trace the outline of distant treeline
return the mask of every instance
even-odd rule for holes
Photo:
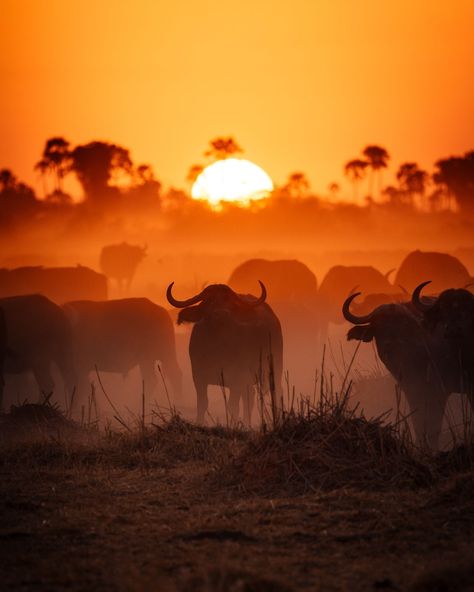
[[[20,181],[9,168],[0,170],[0,229],[17,229],[23,225],[46,224],[51,221],[61,222],[69,229],[82,229],[93,221],[102,222],[106,219],[119,226],[144,219],[157,223],[161,218],[165,224],[176,217],[181,221],[186,217],[189,226],[190,219],[216,217],[207,204],[190,199],[190,187],[206,164],[191,165],[187,178],[188,190],[169,188],[165,191],[149,164],[134,165],[128,149],[108,142],[96,141],[74,147],[61,136],[47,139],[41,158],[34,167],[43,180],[43,196],[39,198],[33,189]],[[437,160],[433,174],[423,170],[414,162],[403,163],[396,172],[397,185],[382,186],[382,171],[387,167],[389,156],[386,148],[370,145],[362,151],[361,156],[348,161],[342,170],[353,185],[353,198],[358,210],[374,209],[400,214],[416,211],[425,213],[458,212],[470,214],[474,212],[474,151]],[[250,218],[249,214],[260,212],[259,219],[265,219],[262,208],[283,215],[285,211],[302,214],[293,217],[311,220],[329,210],[333,215],[344,216],[350,211],[358,219],[353,206],[338,201],[341,186],[335,181],[327,188],[331,199],[312,193],[307,177],[302,171],[289,174],[287,182],[276,188],[268,200],[261,202],[238,214],[234,204],[224,205],[221,214],[234,212],[236,216]],[[213,139],[204,154],[208,163],[243,151],[232,137]],[[64,190],[64,178],[73,174],[82,186],[82,200],[77,202]]]

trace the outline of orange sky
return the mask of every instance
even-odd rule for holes
[[[245,156],[262,166],[278,184],[293,170],[306,171],[316,192],[325,192],[330,181],[342,181],[342,166],[368,143],[380,143],[392,154],[392,171],[401,161],[410,160],[430,168],[435,158],[474,149],[474,1],[404,0],[385,2],[378,0],[106,0],[0,0],[0,167],[11,167],[19,177],[41,189],[32,170],[48,137],[61,134],[75,144],[97,139],[111,140],[130,149],[135,163],[150,162],[165,185],[184,186],[188,166],[199,161],[209,139],[219,135],[233,135],[246,151]]]

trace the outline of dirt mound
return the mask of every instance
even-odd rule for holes
[[[221,476],[237,488],[270,495],[274,492],[302,493],[309,490],[331,489],[345,487],[359,487],[373,489],[426,485],[432,482],[432,473],[425,463],[417,461],[412,444],[395,426],[383,424],[381,419],[368,420],[362,415],[357,416],[348,410],[344,401],[309,408],[303,413],[285,415],[280,424],[271,431],[257,435],[227,466],[222,467]]]
[[[0,415],[0,442],[16,442],[24,440],[33,440],[50,436],[56,437],[77,432],[81,430],[81,426],[75,422],[67,418],[58,406],[45,402],[47,403],[35,404],[27,403],[11,407],[10,413]]]

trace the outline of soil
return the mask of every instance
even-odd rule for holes
[[[233,592],[317,590],[332,591],[403,590],[474,591],[474,471],[458,471],[423,487],[394,487],[383,489],[337,487],[323,490],[315,488],[289,496],[286,488],[256,494],[228,482],[221,476],[222,458],[216,463],[216,446],[212,454],[180,455],[173,461],[169,451],[154,463],[146,456],[117,455],[109,454],[95,442],[75,444],[51,436],[46,443],[4,443],[0,454],[0,568],[2,590],[143,591],[229,591]],[[243,446],[233,439],[231,446]]]

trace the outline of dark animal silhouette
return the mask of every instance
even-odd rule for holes
[[[350,311],[351,302],[361,293],[356,293],[349,296],[343,304],[343,315],[346,320],[356,325],[349,330],[347,338],[366,342],[375,341],[378,354],[383,363],[402,388],[412,415],[411,417],[416,438],[419,443],[425,438],[432,447],[437,448],[444,413],[448,397],[452,392],[460,392],[460,377],[456,361],[446,342],[430,334],[422,325],[422,318],[410,304],[383,304],[365,316],[357,316]]]
[[[63,310],[57,305],[42,295],[22,295],[0,299],[0,308],[4,313],[6,324],[7,348],[4,352],[4,374],[21,374],[31,371],[35,377],[40,393],[47,395],[54,391],[55,385],[51,373],[51,364],[55,364],[59,370],[65,386],[71,396],[76,382],[76,376],[73,358],[71,329]]]
[[[181,394],[181,372],[177,363],[174,330],[171,318],[165,309],[144,298],[131,298],[103,302],[81,301],[68,302],[63,307],[72,326],[74,341],[74,354],[79,377],[78,395],[83,399],[89,389],[88,375],[96,366],[99,371],[119,373],[125,376],[134,367],[139,366],[146,389],[154,389],[156,385],[156,365],[159,361],[164,373],[170,382],[175,396],[179,398]]]
[[[395,278],[394,285],[401,286],[411,294],[416,287],[427,278],[431,278],[430,293],[435,294],[449,288],[462,288],[473,281],[466,267],[455,257],[446,253],[434,252],[424,252],[417,250],[407,255],[400,265]]]
[[[232,273],[227,284],[238,293],[249,293],[259,279],[263,281],[268,291],[269,302],[282,301],[295,301],[313,305],[317,290],[317,279],[311,270],[304,264],[297,260],[281,260],[251,259],[238,266]]]
[[[303,263],[297,260],[279,260],[251,259],[236,267],[230,276],[227,284],[238,293],[245,294],[250,292],[261,278],[268,291],[267,301],[280,320],[285,344],[285,368],[289,371],[292,383],[298,382],[298,388],[303,390],[312,389],[314,385],[314,369],[309,360],[315,360],[317,348],[317,317],[316,313],[317,283],[316,275]]]
[[[57,304],[61,304],[74,298],[85,298],[95,300],[107,300],[107,281],[104,275],[82,266],[72,267],[46,267],[36,266],[34,267],[22,267],[14,269],[0,269],[0,296],[4,297],[37,293],[42,294]]]
[[[341,310],[342,304],[349,293],[357,289],[366,294],[381,294],[390,295],[400,291],[390,284],[387,277],[391,272],[384,275],[374,267],[368,266],[348,266],[338,265],[329,269],[322,281],[318,292],[317,303],[319,322],[319,327],[322,343],[326,340],[329,323],[342,324],[344,320]]]
[[[437,297],[428,302],[420,298],[422,289],[431,282],[427,281],[419,285],[413,292],[412,303],[423,316],[425,326],[432,335],[446,343],[458,363],[458,372],[463,383],[463,391],[467,393],[474,410],[474,294],[463,288],[445,290]]]
[[[382,305],[387,304],[397,304],[406,303],[410,298],[410,294],[401,291],[398,293],[377,293],[369,294],[360,302],[354,302],[352,307],[353,311],[356,315],[365,315]]]
[[[146,255],[147,247],[141,247],[137,245],[131,245],[125,242],[118,244],[108,245],[103,247],[100,255],[100,267],[103,272],[108,278],[116,280],[118,287],[121,292],[128,291],[139,264]]]
[[[173,283],[168,286],[167,299],[174,307],[181,308],[178,317],[178,323],[194,323],[189,345],[192,373],[197,395],[197,421],[203,423],[208,406],[207,385],[224,385],[230,388],[229,405],[230,417],[235,420],[239,413],[239,402],[242,398],[244,421],[250,424],[255,395],[254,387],[259,381],[260,376],[262,390],[269,388],[269,378],[275,382],[272,403],[275,414],[282,397],[281,389],[283,344],[280,321],[266,302],[266,288],[260,281],[262,293],[259,298],[249,295],[236,294],[228,285],[218,284],[208,286],[197,295],[182,301],[176,300],[172,294]],[[273,376],[270,370],[272,360]]]

